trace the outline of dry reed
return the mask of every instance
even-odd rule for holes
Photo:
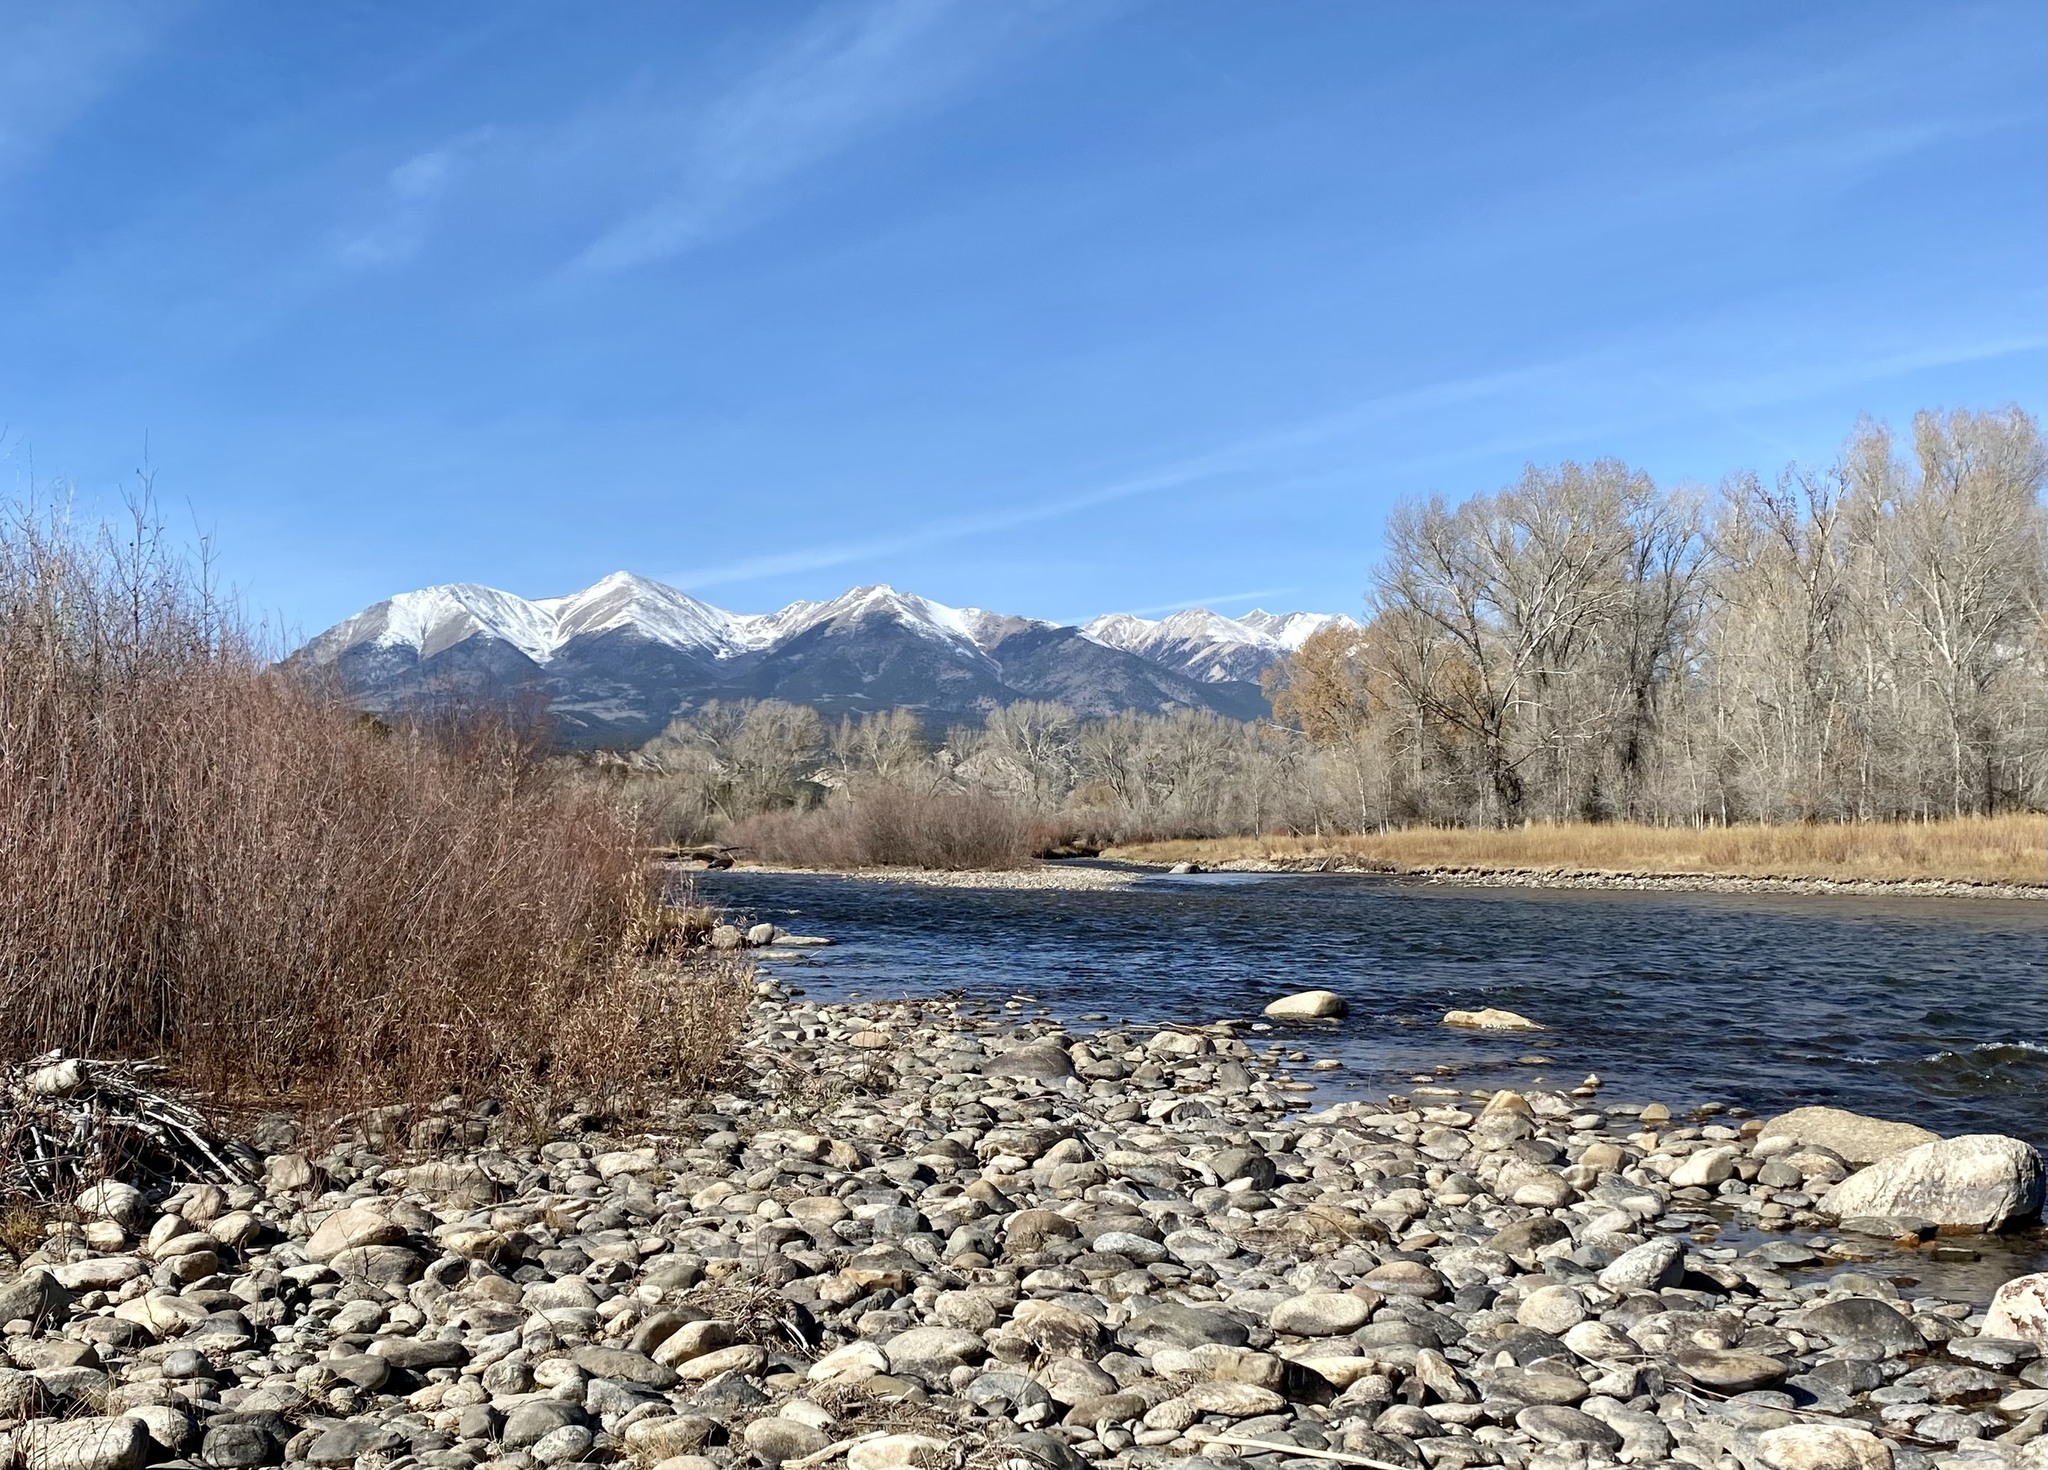
[[[616,799],[553,777],[534,742],[500,724],[388,727],[362,719],[266,661],[240,618],[211,595],[203,569],[167,547],[143,512],[119,539],[15,506],[0,521],[0,893],[0,1047],[16,1058],[45,1051],[166,1058],[181,1079],[218,1094],[283,1094],[328,1104],[430,1099],[454,1090],[582,1096],[701,1076],[736,1033],[745,977],[645,950],[658,888],[641,833]]]
[[[1909,880],[2048,885],[2048,815],[2011,814],[1926,821],[1670,827],[1635,824],[1541,823],[1510,829],[1418,827],[1364,835],[1219,838],[1132,844],[1110,849],[1104,856],[1146,862],[1340,858],[1401,871],[1448,867],[1527,871],[1802,878],[1888,882]]]

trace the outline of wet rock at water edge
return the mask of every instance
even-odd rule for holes
[[[1263,1014],[1269,1019],[1334,1019],[1344,1017],[1348,1011],[1348,1004],[1342,996],[1327,990],[1311,990],[1283,997],[1273,1001],[1264,1008]]]
[[[1925,1219],[1946,1230],[1993,1231],[2038,1218],[2043,1206],[2044,1172],[2042,1157],[2030,1144],[2007,1136],[1985,1134],[1938,1140],[1887,1156],[1837,1183],[1820,1202],[1820,1209],[1839,1218],[1862,1216],[1909,1216]]]
[[[1495,1007],[1476,1009],[1453,1009],[1445,1014],[1442,1024],[1462,1028],[1496,1031],[1540,1031],[1546,1029],[1540,1024],[1515,1012]]]

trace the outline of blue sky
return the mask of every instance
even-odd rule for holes
[[[464,579],[547,596],[625,566],[747,611],[883,580],[944,600],[1061,619],[1195,604],[1357,610],[1387,508],[1404,495],[1490,491],[1528,463],[1617,454],[1669,482],[1827,458],[1860,414],[1902,420],[1920,406],[2044,406],[2044,16],[2041,4],[1361,4],[1354,0],[911,0],[271,5],[174,0],[0,6],[0,476],[13,491],[70,482],[90,505],[113,503],[146,453],[172,523],[214,536],[225,572],[255,607],[309,633],[395,590]]]

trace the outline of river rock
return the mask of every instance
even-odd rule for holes
[[[1910,1318],[1890,1303],[1871,1297],[1848,1296],[1821,1303],[1799,1314],[1795,1322],[1799,1329],[1839,1344],[1861,1344],[1875,1347],[1881,1355],[1889,1356],[1917,1351],[1925,1346],[1924,1338]]]
[[[38,1268],[24,1273],[18,1280],[0,1290],[0,1326],[19,1320],[37,1324],[62,1321],[68,1316],[73,1296],[52,1272]]]
[[[2018,1277],[2004,1283],[1995,1294],[1986,1315],[1982,1331],[1983,1337],[2027,1342],[2048,1353],[2048,1271]]]
[[[1066,1049],[1055,1044],[1041,1044],[1021,1047],[1000,1054],[987,1060],[981,1067],[982,1075],[993,1078],[1014,1078],[1056,1083],[1063,1082],[1076,1076],[1072,1060]]]
[[[151,1212],[142,1191],[124,1182],[106,1181],[82,1191],[76,1201],[78,1208],[87,1214],[116,1222],[129,1231],[144,1230],[150,1222]]]
[[[1677,1284],[1684,1272],[1685,1250],[1679,1242],[1671,1239],[1656,1239],[1627,1250],[1598,1273],[1599,1284],[1611,1291],[1649,1290]]]
[[[1554,1336],[1560,1336],[1584,1321],[1587,1315],[1585,1303],[1577,1289],[1568,1284],[1560,1283],[1537,1288],[1526,1295],[1516,1311],[1516,1322]]]
[[[1985,1134],[1938,1140],[1887,1156],[1842,1180],[1820,1200],[1820,1209],[1838,1218],[1861,1216],[1905,1216],[1922,1218],[1950,1230],[1993,1231],[2038,1217],[2043,1205],[2044,1174],[2042,1156],[2029,1144],[2007,1136]]]
[[[1311,990],[1290,995],[1274,1000],[1265,1007],[1263,1013],[1267,1018],[1280,1020],[1340,1018],[1348,1013],[1348,1004],[1343,997],[1329,990]]]
[[[1733,1176],[1737,1160],[1742,1156],[1742,1150],[1733,1146],[1720,1146],[1699,1150],[1685,1157],[1671,1176],[1670,1181],[1674,1188],[1699,1187],[1710,1188]]]
[[[26,1425],[15,1434],[15,1448],[24,1464],[38,1470],[137,1470],[152,1456],[152,1443],[146,1426],[140,1419],[123,1416],[82,1418],[65,1421],[42,1421]]]
[[[1782,1137],[1832,1150],[1853,1166],[1860,1167],[1908,1149],[1939,1141],[1940,1135],[1917,1125],[1880,1119],[1826,1106],[1800,1107],[1766,1121],[1758,1135],[1759,1141]]]
[[[824,1431],[814,1426],[778,1416],[770,1416],[755,1420],[746,1426],[742,1436],[747,1449],[770,1466],[779,1467],[786,1460],[817,1454],[833,1442]]]
[[[1348,1292],[1323,1291],[1308,1293],[1282,1301],[1273,1308],[1268,1320],[1272,1331],[1304,1337],[1331,1337],[1350,1333],[1365,1325],[1371,1314],[1371,1305],[1361,1297]]]
[[[987,1345],[978,1334],[961,1329],[923,1326],[900,1334],[883,1344],[891,1372],[943,1377],[955,1368],[979,1362],[988,1353]]]
[[[1756,1459],[1765,1470],[1893,1470],[1893,1453],[1886,1441],[1858,1425],[1830,1422],[1787,1425],[1763,1431],[1756,1439]]]
[[[332,1261],[346,1251],[359,1248],[396,1245],[406,1240],[406,1230],[382,1213],[361,1207],[337,1210],[326,1217],[314,1231],[304,1247],[308,1261],[323,1263]]]
[[[1474,1029],[1504,1031],[1540,1031],[1545,1029],[1541,1024],[1512,1011],[1494,1007],[1486,1007],[1478,1010],[1454,1009],[1444,1015],[1442,1025]]]

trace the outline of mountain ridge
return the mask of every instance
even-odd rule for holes
[[[1318,628],[1349,621],[1338,614],[1253,612],[1238,620],[1192,608],[1157,621],[1114,613],[1078,626],[945,604],[882,584],[855,587],[830,600],[796,602],[770,613],[736,614],[649,578],[621,570],[564,596],[530,599],[475,583],[444,584],[396,594],[327,629],[291,656],[292,661],[331,671],[358,706],[384,714],[449,694],[475,699],[536,691],[545,697],[567,746],[638,744],[675,717],[712,699],[785,698],[834,714],[907,706],[934,720],[978,722],[991,709],[1022,699],[1057,698],[1089,716],[1186,706],[1249,719],[1266,713],[1257,676]]]

